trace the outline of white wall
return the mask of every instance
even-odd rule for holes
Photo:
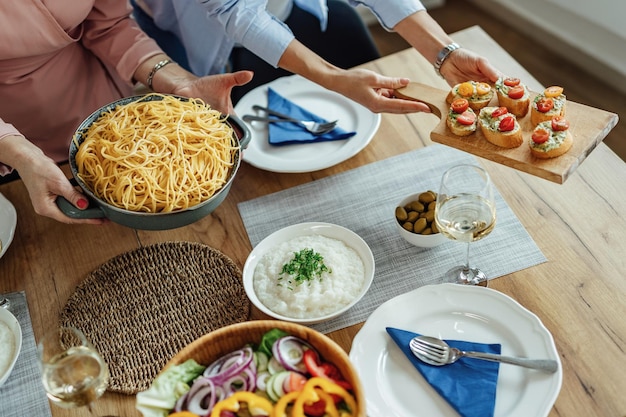
[[[543,42],[554,51],[576,61],[581,67],[614,85],[625,94],[626,92],[626,1],[620,0],[470,0],[477,5],[484,8],[527,35]],[[498,7],[502,8],[502,12],[493,13]]]

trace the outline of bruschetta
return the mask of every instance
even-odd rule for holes
[[[510,113],[514,114],[518,118],[522,118],[528,113],[530,104],[530,95],[526,86],[518,78],[506,77],[500,77],[495,84],[495,88],[498,99],[499,106],[506,107]]]
[[[564,154],[573,146],[573,138],[569,130],[569,123],[564,117],[556,116],[550,120],[542,122],[537,125],[533,131],[529,143],[531,154],[538,158],[543,159],[555,158]]]
[[[509,112],[505,106],[498,107],[486,107],[480,110],[478,122],[485,139],[496,146],[507,148],[515,148],[520,146],[523,142],[522,131],[515,115]]]
[[[446,119],[446,124],[453,134],[460,136],[467,136],[475,132],[477,127],[477,114],[470,108],[468,100],[463,98],[458,98],[453,101],[450,106]]]
[[[551,120],[557,116],[565,117],[566,97],[563,93],[563,88],[559,86],[552,86],[545,89],[542,93],[537,95],[531,103],[530,114],[532,126],[535,126],[542,122]]]
[[[456,99],[461,98],[468,100],[470,108],[477,112],[488,105],[494,96],[494,91],[490,84],[482,82],[468,81],[456,85],[451,89],[446,98],[447,103],[450,104]]]

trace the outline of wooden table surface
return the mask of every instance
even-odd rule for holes
[[[626,319],[625,296],[626,286],[626,164],[601,143],[571,177],[561,185],[485,160],[480,161],[490,173],[499,191],[547,258],[547,262],[491,281],[490,287],[509,295],[538,316],[553,335],[563,366],[562,389],[549,416],[626,417]],[[55,325],[59,313],[77,284],[102,263],[126,251],[159,242],[176,240],[200,242],[219,249],[242,267],[252,248],[237,209],[237,203],[318,179],[431,144],[429,133],[438,121],[432,114],[383,115],[379,130],[370,145],[356,156],[336,166],[317,172],[297,174],[279,174],[260,170],[243,163],[227,198],[210,216],[187,227],[161,232],[140,231],[113,224],[105,226],[69,226],[35,215],[26,190],[20,180],[2,185],[0,190],[15,206],[18,213],[18,227],[13,243],[0,262],[0,292],[26,291],[35,337],[39,338],[44,329]],[[431,66],[415,50],[406,50],[370,63],[364,66],[391,76],[407,76],[416,81],[445,89],[446,83],[436,76]],[[541,86],[480,28],[473,27],[454,34],[455,41],[486,56],[504,72],[524,79],[531,88],[541,92]],[[106,393],[95,405],[96,415],[139,416],[134,407],[134,396]],[[347,352],[361,325],[356,325],[330,334]],[[52,406],[54,417],[86,415],[86,410],[67,410]],[[258,311],[253,311],[252,318],[264,318]]]

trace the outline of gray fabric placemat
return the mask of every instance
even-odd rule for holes
[[[238,207],[251,243],[253,247],[270,234],[289,225],[313,221],[333,223],[348,228],[363,238],[371,248],[375,261],[375,276],[373,284],[364,298],[347,312],[336,319],[311,326],[321,332],[328,333],[364,321],[376,308],[389,299],[424,285],[441,283],[444,272],[465,261],[466,244],[450,241],[431,249],[414,247],[402,239],[395,228],[394,210],[398,203],[407,195],[431,189],[437,191],[442,174],[451,166],[465,163],[479,164],[473,156],[446,146],[437,144],[370,164],[348,171],[242,203]],[[485,238],[471,244],[470,263],[481,268],[491,279],[533,266],[547,260],[496,189],[497,224],[493,232]]]
[[[44,417],[51,416],[50,406],[41,380],[41,372],[38,365],[37,350],[26,298],[24,292],[18,292],[5,295],[11,301],[10,310],[20,323],[23,337],[21,350],[15,366],[6,382],[0,389],[0,417],[18,417],[31,416]]]

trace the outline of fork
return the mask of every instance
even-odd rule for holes
[[[331,131],[335,128],[338,121],[337,120],[329,122],[319,122],[295,119],[289,116],[255,104],[252,109],[260,111],[265,111],[268,115],[272,115],[278,117],[278,119],[274,118],[264,117],[252,115],[245,115],[241,118],[245,121],[260,121],[268,123],[276,123],[285,122],[294,123],[301,126],[314,135],[319,135],[327,133]]]
[[[558,370],[558,366],[557,362],[553,360],[541,359],[537,360],[525,358],[510,357],[482,352],[463,351],[459,349],[449,346],[445,341],[434,337],[424,336],[418,336],[410,340],[409,346],[413,354],[419,359],[431,365],[440,366],[453,363],[464,356],[491,361],[505,363],[543,371],[553,373]]]

